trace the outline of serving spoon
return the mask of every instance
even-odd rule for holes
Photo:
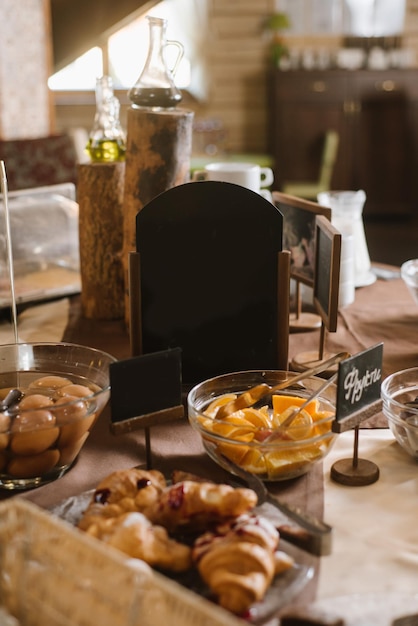
[[[24,395],[22,391],[16,388],[11,388],[4,399],[0,401],[0,412],[5,412],[9,411],[12,407],[18,403]]]
[[[266,383],[262,383],[242,393],[235,399],[219,407],[216,415],[216,419],[221,420],[226,418],[234,412],[250,407],[263,398],[269,396],[275,392],[290,386],[295,383],[309,377],[325,371],[334,365],[352,356],[347,352],[341,352],[328,359],[319,363],[315,366],[291,377],[271,387]]]

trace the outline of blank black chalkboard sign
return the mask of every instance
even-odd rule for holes
[[[314,283],[314,305],[329,332],[335,332],[337,328],[338,316],[338,303],[341,246],[341,234],[324,216],[316,216],[315,276]]]
[[[177,348],[156,353],[152,353],[115,362],[110,365],[111,405],[111,420],[114,432],[132,430],[136,428],[144,428],[160,422],[168,421],[174,417],[181,417],[183,413],[182,398],[181,349]],[[123,421],[130,423],[122,425]],[[120,425],[119,430],[115,425]]]
[[[255,192],[234,184],[214,181],[188,183],[172,188],[152,200],[137,214],[137,283],[131,282],[131,303],[139,300],[138,311],[131,323],[140,326],[140,349],[143,354],[180,346],[182,352],[183,383],[190,384],[227,372],[252,369],[288,369],[289,274],[280,270],[281,251],[283,217],[278,208]]]

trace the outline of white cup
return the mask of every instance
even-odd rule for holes
[[[241,162],[221,162],[207,164],[203,170],[194,171],[193,180],[198,181],[206,180],[227,182],[243,186],[261,195],[270,201],[273,199],[269,190],[264,188],[270,186],[273,182],[274,178],[273,171],[267,167],[261,167],[256,164]]]

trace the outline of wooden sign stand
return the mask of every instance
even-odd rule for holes
[[[290,314],[289,321],[289,330],[295,332],[302,332],[319,329],[321,325],[321,317],[314,313],[302,311],[301,281],[295,277],[291,277],[295,280],[296,288],[296,310]]]
[[[354,428],[354,434],[353,457],[336,461],[331,468],[330,475],[334,481],[347,486],[364,486],[372,484],[378,480],[380,475],[379,467],[374,463],[366,459],[359,458],[358,454],[359,440],[359,423]],[[375,404],[371,405],[368,411],[362,411],[361,421],[364,421],[378,412],[380,407],[378,401]]]
[[[318,352],[307,352],[296,355],[291,362],[291,368],[301,372],[314,366],[329,358],[333,355],[324,353],[325,341],[325,331],[333,332],[337,331],[338,313],[338,302],[341,244],[341,234],[332,225],[325,216],[317,215],[315,221],[316,237],[315,253],[314,296],[314,305],[322,321]],[[336,366],[334,370],[330,369],[322,375],[333,375],[336,371]]]
[[[291,278],[296,282],[296,310],[289,315],[289,330],[295,332],[311,331],[318,329],[321,324],[321,317],[314,312],[302,311],[301,283],[313,288],[314,280],[314,241],[315,221],[316,215],[321,215],[331,221],[331,209],[305,199],[275,191],[272,193],[274,203],[284,217],[283,242],[283,248],[289,250],[291,254]]]
[[[297,354],[292,360],[290,366],[293,371],[302,372],[321,363],[331,358],[334,355],[325,351],[326,326],[322,321],[320,331],[319,347],[318,351],[308,351]],[[331,376],[337,372],[338,364],[321,373],[321,377],[326,377]]]
[[[152,456],[151,433],[151,426],[163,424],[180,419],[184,417],[184,405],[178,405],[173,407],[147,414],[134,417],[119,423],[111,423],[110,430],[112,434],[117,435],[125,434],[139,430],[144,430],[145,442],[146,464],[146,469],[149,470],[153,468]]]
[[[382,354],[382,343],[349,359],[340,365],[338,386],[337,409],[337,418],[333,423],[332,431],[340,433],[354,428],[354,438],[353,457],[336,461],[331,468],[330,475],[332,480],[347,486],[363,486],[372,484],[379,479],[380,473],[378,466],[373,462],[358,456],[360,424],[381,410],[382,402],[380,398],[380,389]],[[344,379],[348,376],[352,376],[354,372],[361,370],[356,367],[359,363],[365,367],[361,371],[366,374],[359,374],[358,380],[368,380],[370,384],[366,387],[365,398],[358,403],[359,408],[352,411],[341,399],[346,387]],[[341,408],[343,417],[339,417],[338,413]],[[364,388],[360,396],[364,393]]]

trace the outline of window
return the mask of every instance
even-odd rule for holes
[[[148,24],[145,14],[109,37],[104,43],[103,48],[97,47],[90,50],[71,64],[49,78],[48,84],[50,89],[63,91],[88,90],[95,90],[96,78],[104,74],[109,74],[112,78],[116,89],[128,89],[134,85],[140,74],[144,65],[148,48]],[[193,55],[193,34],[196,29],[195,19],[199,12],[199,2],[195,3],[192,11],[190,5],[187,12],[188,19],[183,18],[185,14],[180,6],[185,0],[164,0],[155,6],[148,14],[167,19],[167,40],[176,40],[181,42],[185,49],[185,53],[176,72],[176,85],[180,88],[190,87],[192,82],[190,59]],[[174,47],[167,46],[165,56],[169,68],[173,67],[177,52]]]
[[[96,77],[103,75],[103,56],[102,51],[98,46],[90,50],[68,66],[50,77],[48,81],[48,85],[51,90],[86,90],[95,89],[96,81]]]
[[[398,0],[394,4],[393,0],[345,0],[350,12],[350,18],[349,34],[357,36],[372,37],[378,37],[398,35],[403,32],[403,28],[405,9],[405,0]]]

